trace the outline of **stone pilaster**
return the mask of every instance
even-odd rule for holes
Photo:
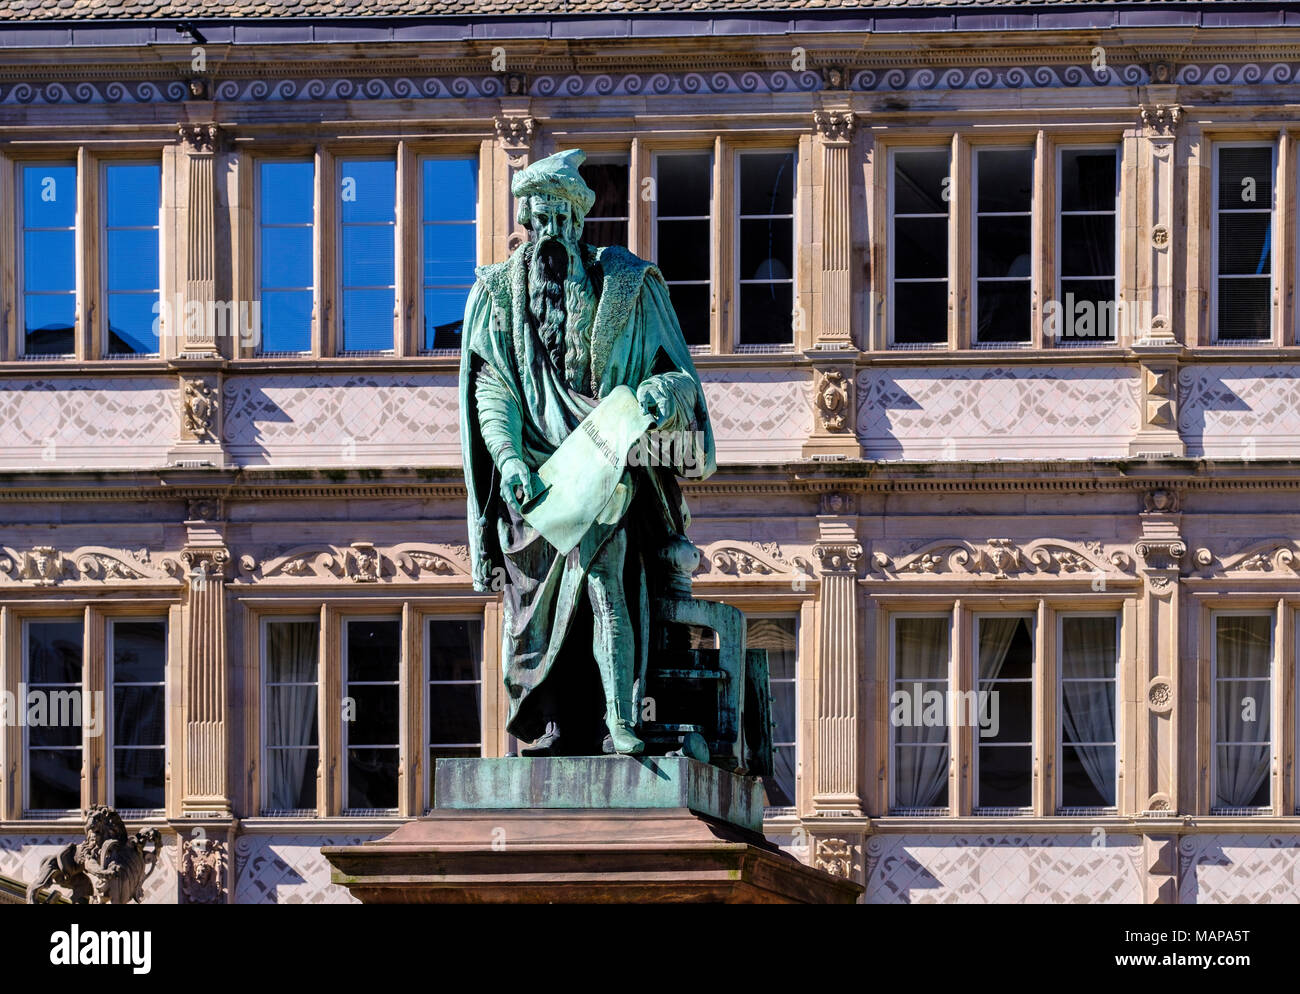
[[[815,769],[813,807],[815,813],[862,814],[861,788],[864,742],[860,720],[859,633],[857,605],[857,584],[864,551],[858,540],[854,500],[850,495],[832,494],[824,496],[819,521],[819,540],[814,549],[821,581],[818,617],[818,653],[815,691],[816,711]]]
[[[850,182],[851,149],[856,128],[855,115],[846,106],[828,106],[814,113],[813,120],[820,160],[820,207],[814,239],[814,259],[819,267],[819,281],[809,354],[815,363],[813,390],[813,432],[803,446],[803,457],[830,460],[861,457],[861,447],[856,436],[855,357],[857,353],[853,338],[852,237],[850,219],[855,215]]]
[[[220,129],[214,124],[183,124],[179,131],[186,162],[187,191],[185,200],[184,303],[183,314],[165,313],[174,327],[163,327],[164,334],[173,336],[180,345],[180,355],[189,358],[205,358],[219,356],[223,351],[223,337],[228,344],[229,337],[220,335],[217,320],[217,244],[215,162],[221,139]],[[237,316],[230,315],[230,323],[237,321]]]
[[[1136,784],[1135,804],[1138,811],[1173,817],[1183,808],[1178,791],[1178,706],[1180,691],[1178,662],[1180,637],[1179,614],[1180,563],[1188,551],[1180,533],[1179,495],[1165,489],[1148,492],[1141,518],[1142,536],[1135,546],[1139,572],[1145,583],[1138,614],[1137,684],[1139,716],[1134,743],[1138,760],[1133,767],[1145,778]]]
[[[1178,458],[1186,452],[1178,430],[1178,374],[1182,343],[1194,340],[1195,328],[1185,328],[1177,335],[1173,324],[1177,313],[1175,297],[1175,241],[1171,233],[1187,219],[1175,217],[1176,130],[1183,112],[1174,100],[1175,86],[1150,86],[1147,96],[1155,102],[1141,105],[1141,125],[1137,137],[1136,259],[1137,299],[1124,301],[1119,341],[1123,344],[1126,335],[1141,360],[1141,408],[1139,432],[1130,444],[1130,455]]]
[[[190,540],[180,555],[189,581],[184,638],[184,777],[181,814],[188,816],[231,817],[229,773],[230,707],[226,653],[226,620],[224,584],[229,556],[218,524],[192,518],[186,522]],[[191,514],[219,514],[219,508],[198,506],[201,502],[193,502]]]
[[[504,198],[510,232],[506,246],[506,254],[510,253],[527,239],[527,232],[517,224],[514,200],[509,188],[515,172],[526,168],[532,161],[534,140],[537,136],[537,122],[531,115],[531,102],[528,96],[526,79],[518,75],[509,75],[506,80],[506,95],[502,95],[500,112],[494,121],[498,145],[506,159],[507,167],[503,172],[504,186],[497,194]]]

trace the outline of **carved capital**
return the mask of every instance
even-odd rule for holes
[[[229,560],[229,551],[222,547],[184,549],[180,554],[193,588],[201,591],[206,580],[220,580],[225,578],[225,567]]]
[[[507,152],[529,152],[537,127],[537,121],[530,116],[498,116],[493,120],[498,140]]]
[[[814,547],[813,551],[821,573],[826,574],[857,575],[863,556],[863,547],[856,543],[835,544],[820,544]]]
[[[192,124],[193,123],[179,125],[178,135],[188,154],[212,154],[219,150],[222,137],[221,129],[214,123]]]
[[[813,113],[813,122],[814,132],[825,141],[832,142],[850,142],[856,129],[856,115],[851,111],[818,110]]]
[[[1137,543],[1135,550],[1138,556],[1144,563],[1146,568],[1152,570],[1176,570],[1183,557],[1187,554],[1187,547],[1181,539],[1143,539]]]
[[[1175,132],[1182,116],[1182,107],[1177,104],[1144,104],[1139,107],[1143,128],[1151,135],[1169,136]]]

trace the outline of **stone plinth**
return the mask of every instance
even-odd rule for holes
[[[686,757],[606,757],[439,760],[435,775],[435,810],[383,839],[354,846],[325,847],[322,851],[334,867],[332,878],[365,903],[626,903],[635,902],[854,903],[862,889],[855,883],[805,866],[761,836],[762,791],[758,779],[738,776]]]

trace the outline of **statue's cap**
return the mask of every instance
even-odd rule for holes
[[[523,198],[535,195],[550,195],[562,198],[575,206],[584,217],[594,204],[595,195],[579,174],[578,167],[586,160],[586,153],[580,149],[571,149],[553,154],[531,164],[514,175],[511,185],[511,191],[514,196]]]

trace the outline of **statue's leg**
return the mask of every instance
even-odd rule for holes
[[[606,696],[606,722],[615,753],[638,754],[644,751],[644,743],[635,735],[636,705],[633,692],[636,649],[636,633],[633,629],[623,581],[624,564],[628,543],[626,529],[620,526],[610,537],[592,562],[588,577],[588,591],[593,613],[593,650]]]

